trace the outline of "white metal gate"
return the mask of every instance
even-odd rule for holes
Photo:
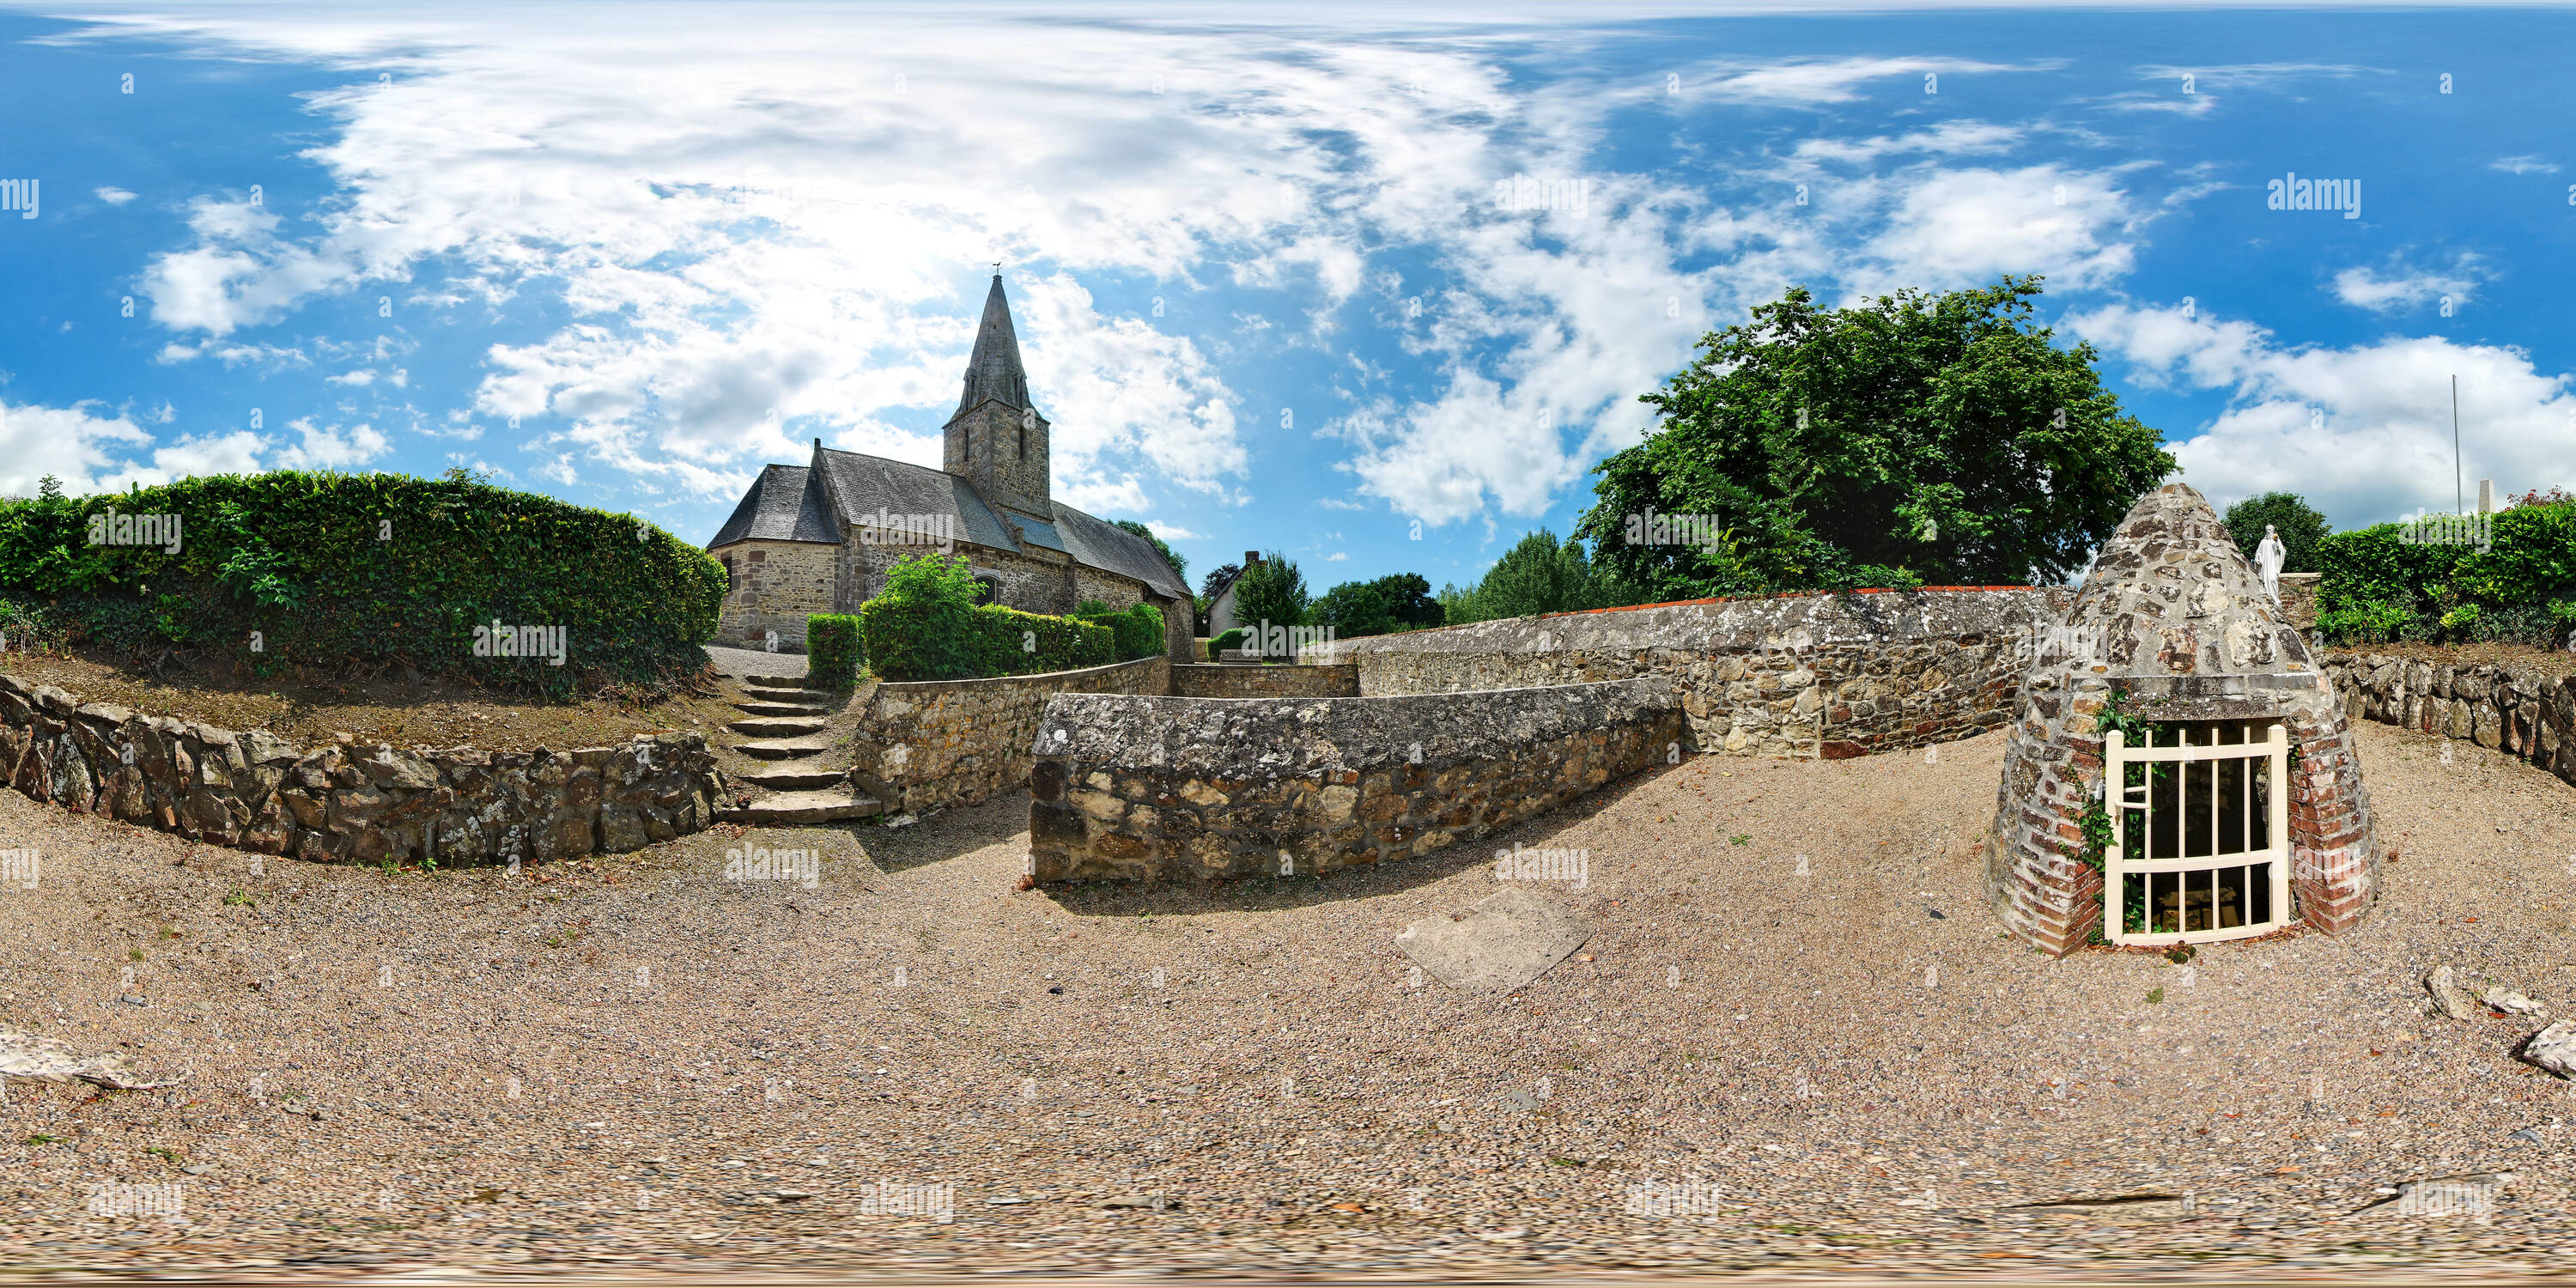
[[[2130,747],[2119,729],[2106,732],[2104,792],[2114,837],[2105,854],[2104,937],[2117,944],[2162,944],[2227,940],[2269,933],[2290,917],[2286,730],[2278,721],[2214,721],[2159,724],[2146,746]]]

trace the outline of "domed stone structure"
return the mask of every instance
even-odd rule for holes
[[[2198,491],[2173,483],[2144,496],[2101,549],[2064,619],[2034,644],[2032,666],[2018,692],[1986,864],[1989,901],[2010,932],[2054,955],[2066,955],[2098,932],[2115,943],[2155,943],[2245,938],[2297,920],[2330,934],[2358,923],[2376,894],[2380,856],[2348,727],[2331,684]],[[2086,815],[2113,837],[2097,859],[2087,853]]]

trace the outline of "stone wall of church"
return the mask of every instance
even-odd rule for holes
[[[945,471],[973,480],[985,496],[998,505],[1040,515],[1051,513],[1051,486],[1049,442],[1050,426],[1042,419],[1024,428],[1022,411],[999,402],[986,402],[951,423],[946,432]],[[962,462],[956,449],[962,436],[964,451]],[[1026,454],[1020,449],[1025,432]]]
[[[834,611],[840,547],[816,543],[748,539],[709,552],[721,562],[730,562],[730,586],[720,610],[716,642],[760,648],[768,631],[776,630],[781,650],[803,652],[809,614]]]

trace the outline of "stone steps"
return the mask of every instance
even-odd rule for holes
[[[736,709],[750,715],[763,716],[823,718],[829,714],[825,708],[806,704],[760,700],[733,703]]]
[[[744,742],[734,749],[751,757],[768,760],[787,760],[817,756],[830,749],[832,744],[829,739],[783,739],[757,742]]]
[[[747,687],[801,690],[807,688],[805,677],[799,676],[743,676],[742,683]]]
[[[805,791],[830,787],[844,780],[845,774],[840,771],[791,765],[764,767],[750,772],[727,775],[731,780],[778,792]]]
[[[748,807],[720,809],[715,812],[716,821],[762,825],[823,823],[873,816],[883,812],[883,805],[873,798],[836,791],[783,792],[755,802]]]
[[[763,738],[796,738],[819,734],[825,730],[827,721],[819,718],[756,717],[733,722],[726,727],[737,733]]]

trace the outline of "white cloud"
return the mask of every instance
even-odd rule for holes
[[[1809,138],[1801,141],[1793,153],[1798,159],[1866,163],[1886,156],[1907,153],[1958,155],[2007,151],[2021,143],[2027,135],[2021,128],[1977,121],[1944,121],[1928,130],[1900,136],[1878,136],[1866,139]]]
[[[1324,562],[1346,562],[1349,557],[1347,552],[1336,551],[1325,558]]]
[[[41,479],[49,474],[59,479],[65,491],[77,495],[101,491],[118,448],[149,444],[153,437],[126,414],[100,415],[88,404],[65,408],[10,404],[0,399],[0,496],[35,496]]]
[[[2501,490],[2518,492],[2572,481],[2564,444],[2576,423],[2576,379],[2536,370],[2529,353],[2506,347],[2460,344],[2441,337],[2395,337],[2345,348],[2279,345],[2269,331],[2253,325],[2122,305],[2071,316],[2067,328],[2137,366],[2145,381],[2186,389],[2225,389],[2229,403],[2211,423],[2171,447],[2191,482],[2219,504],[2274,488],[2301,493],[2343,528],[2384,521],[2418,507],[2449,509],[2452,504],[2451,376],[2458,376],[2463,475],[2468,483],[2493,477]]]
[[[2534,173],[2555,174],[2561,167],[2535,154],[2499,158],[2490,164],[2489,168],[2517,175]]]
[[[1168,542],[1172,541],[1206,539],[1206,534],[1199,533],[1178,525],[1147,519],[1144,524],[1157,536]]]
[[[380,458],[391,446],[385,436],[368,425],[360,424],[346,429],[318,427],[310,418],[299,418],[289,423],[288,428],[298,433],[300,442],[278,450],[271,468],[302,470],[342,470]]]
[[[1767,64],[1723,63],[1712,66],[1713,81],[1691,73],[1684,73],[1684,96],[1702,92],[1738,102],[1807,105],[1849,102],[1857,98],[1868,82],[1901,77],[1921,83],[1924,77],[2023,70],[2014,66],[1944,58],[1876,57],[1843,57],[1793,60]]]
[[[2362,266],[2343,269],[2334,279],[2335,294],[2345,303],[2379,313],[2391,313],[2435,303],[2465,304],[2474,296],[2481,282],[2491,276],[2478,255],[2462,252],[2448,271],[2411,268],[2400,257],[2392,257],[2386,273]]]
[[[136,199],[137,194],[121,188],[109,186],[95,189],[94,194],[96,198],[112,206],[121,205]]]

